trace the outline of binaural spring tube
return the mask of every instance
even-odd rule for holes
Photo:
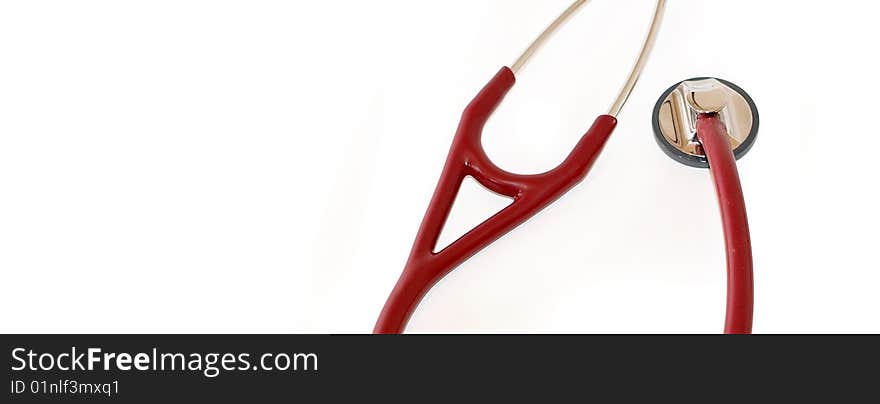
[[[646,65],[657,38],[662,22],[665,8],[666,0],[658,0],[648,33],[637,59],[624,85],[609,110],[608,115],[617,117],[632,93]],[[549,39],[556,31],[576,14],[589,0],[576,0],[533,41],[510,68],[517,75],[531,58]]]

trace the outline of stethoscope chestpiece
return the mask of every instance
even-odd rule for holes
[[[709,168],[709,162],[696,135],[697,118],[703,114],[714,114],[725,124],[735,159],[739,159],[751,149],[757,136],[759,125],[759,117],[757,108],[751,97],[739,87],[725,80],[714,78],[695,78],[677,83],[664,92],[654,107],[652,118],[652,124],[656,141],[664,152],[673,159],[688,166],[700,168]]]

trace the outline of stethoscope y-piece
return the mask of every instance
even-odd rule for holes
[[[619,94],[606,115],[599,116],[562,164],[548,172],[536,175],[521,175],[510,173],[496,166],[487,156],[481,145],[482,130],[489,117],[515,83],[515,76],[543,43],[566,21],[588,1],[577,0],[535,40],[510,68],[504,66],[465,109],[440,179],[418,233],[403,272],[386,303],[374,329],[375,333],[401,333],[421,299],[436,282],[463,262],[539,212],[584,179],[617,124],[617,116],[632,92],[646,63],[659,29],[666,0],[658,0],[648,35],[633,69]],[[441,251],[433,251],[463,180],[469,175],[491,191],[513,198],[512,204],[477,226]]]

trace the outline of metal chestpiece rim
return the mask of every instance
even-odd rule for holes
[[[754,101],[744,90],[729,81],[707,77],[702,77],[683,81],[672,86],[661,95],[653,110],[652,125],[657,143],[666,154],[674,160],[691,167],[708,168],[709,163],[696,137],[696,118],[703,113],[716,113],[726,126],[735,157],[740,160],[751,148],[757,136],[759,125],[759,115]]]

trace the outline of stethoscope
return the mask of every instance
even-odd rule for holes
[[[617,117],[632,93],[646,64],[661,24],[666,1],[658,0],[649,31],[633,69],[607,114],[599,116],[563,162],[551,171],[535,175],[517,175],[499,168],[488,157],[481,144],[482,130],[490,116],[515,83],[516,76],[547,39],[589,1],[577,0],[560,15],[524,52],[511,67],[503,67],[479,93],[464,111],[440,178],[413,245],[403,272],[387,301],[373,332],[384,334],[402,333],[411,315],[428,290],[443,277],[465,261],[548,206],[584,179],[617,125]],[[694,167],[710,167],[721,206],[728,265],[727,311],[725,325],[725,333],[751,333],[753,294],[751,249],[745,207],[735,161],[749,150],[757,134],[758,116],[752,100],[739,88],[726,81],[709,78],[681,81],[663,94],[655,107],[653,116],[655,137],[665,152],[678,161]],[[469,176],[490,190],[513,199],[509,206],[475,227],[441,251],[433,251],[463,180]]]

